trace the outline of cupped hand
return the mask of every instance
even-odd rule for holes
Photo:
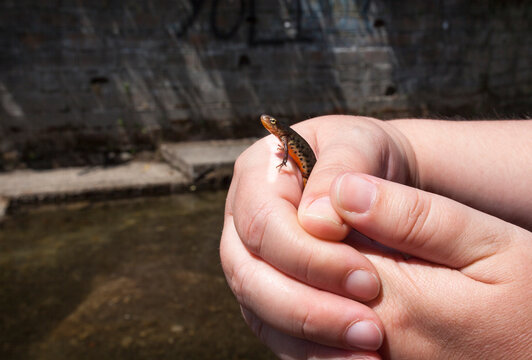
[[[516,226],[443,197],[367,175],[346,172],[332,183],[330,194],[333,207],[347,224],[359,231],[350,235],[347,241],[370,259],[379,272],[382,284],[381,296],[368,305],[380,316],[387,335],[381,354],[394,359],[528,359],[532,353],[532,284],[529,279],[532,268],[532,233]],[[404,253],[414,256],[408,259],[403,258]],[[388,251],[389,247],[400,252]]]
[[[277,150],[278,142],[272,135],[260,140],[239,157],[226,204],[225,221],[220,250],[223,268],[230,286],[241,305],[246,319],[279,356],[288,358],[364,356],[370,358],[379,357],[373,350],[379,349],[383,339],[383,325],[374,311],[360,302],[376,299],[380,288],[378,273],[372,264],[353,247],[338,241],[344,239],[350,228],[334,210],[329,197],[330,184],[337,175],[346,171],[358,171],[401,182],[415,182],[415,162],[407,141],[393,127],[374,119],[343,116],[331,116],[313,119],[293,126],[313,147],[318,159],[303,194],[301,176],[292,163],[280,171],[275,167],[282,161]]]

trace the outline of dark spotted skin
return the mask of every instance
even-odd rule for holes
[[[303,177],[303,185],[305,186],[312,170],[316,162],[315,154],[309,144],[296,132],[285,123],[274,118],[268,115],[261,115],[261,121],[264,127],[281,141],[282,145],[279,146],[279,150],[283,150],[284,154],[282,162],[277,167],[280,169],[285,166],[288,160],[288,155],[292,158],[298,167]]]

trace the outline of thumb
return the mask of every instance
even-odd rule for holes
[[[347,224],[366,236],[382,244],[408,254],[433,262],[456,268],[462,268],[476,261],[494,254],[509,241],[509,227],[505,222],[447,198],[413,188],[367,175],[355,173],[346,173],[337,177],[331,186],[330,195],[332,205]]]

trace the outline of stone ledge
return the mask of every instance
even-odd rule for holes
[[[190,142],[169,144],[161,144],[160,149],[162,157],[171,165],[180,171],[192,182],[199,182],[213,172],[221,171],[222,168],[232,172],[235,160],[244,150],[254,143],[258,139],[252,138],[246,139],[209,141],[205,142]]]
[[[163,186],[171,186],[178,187],[186,185],[186,179],[182,174],[166,164],[154,162],[134,162],[112,167],[74,168],[68,168],[44,171],[26,170],[15,171],[0,175],[0,196],[6,198],[11,202],[34,203],[83,198],[85,194],[110,193],[114,191],[140,191]]]
[[[167,162],[152,162],[132,161],[128,163],[111,167],[69,168],[42,171],[32,170],[21,170],[0,174],[0,220],[6,213],[13,212],[22,206],[90,200],[103,200],[179,192],[188,190],[225,187],[231,179],[234,163],[239,154],[257,139],[242,139],[240,140],[228,140],[166,144],[161,145],[159,150]]]

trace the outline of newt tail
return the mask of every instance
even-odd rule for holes
[[[293,159],[302,174],[304,187],[316,162],[316,158],[312,149],[305,139],[302,137],[287,124],[268,115],[261,115],[261,122],[266,129],[280,140],[282,145],[279,146],[279,150],[283,150],[283,161],[277,166],[279,170],[286,165],[289,156]]]

